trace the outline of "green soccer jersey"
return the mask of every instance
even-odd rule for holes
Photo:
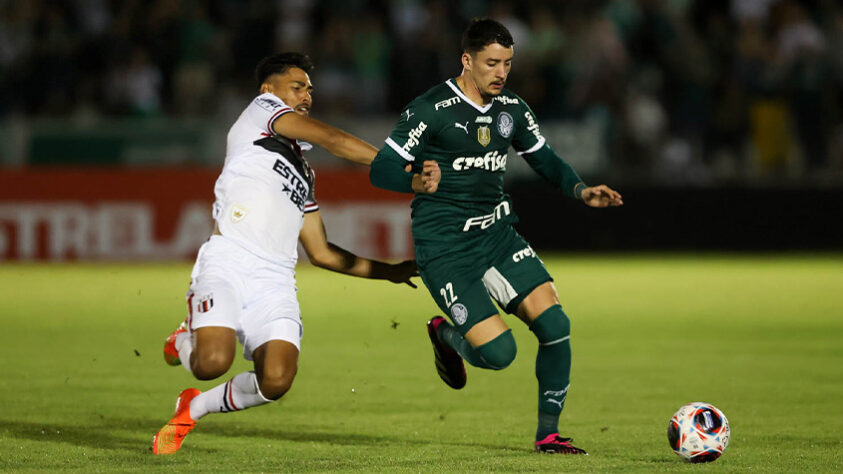
[[[484,108],[470,101],[458,87],[454,79],[450,79],[415,99],[404,109],[400,120],[380,153],[394,154],[412,163],[414,172],[420,172],[423,161],[436,160],[442,172],[442,178],[436,194],[417,194],[412,204],[413,235],[417,244],[467,241],[497,225],[517,222],[509,196],[503,192],[503,179],[512,146],[519,155],[533,153],[544,146],[545,140],[531,110],[521,98],[506,89]]]

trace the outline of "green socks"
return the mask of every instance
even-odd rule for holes
[[[535,439],[541,440],[558,431],[558,421],[566,399],[570,380],[571,358],[570,333],[570,320],[565,314],[560,305],[553,305],[532,322],[530,329],[537,337],[539,344],[535,370],[538,381],[538,426]],[[473,366],[482,368],[499,370],[509,365],[516,355],[516,345],[510,329],[491,341],[475,348],[450,324],[441,324],[438,329],[438,334],[441,341],[451,347],[466,361]]]
[[[544,312],[531,324],[530,328],[538,338],[539,344],[535,371],[538,382],[538,412],[538,424],[536,439],[541,440],[551,434],[558,432],[558,420],[563,408],[569,386],[571,362],[570,329],[570,321],[559,305],[554,305]]]

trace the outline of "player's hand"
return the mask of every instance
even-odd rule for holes
[[[584,203],[592,207],[598,208],[619,206],[623,205],[622,196],[616,191],[605,185],[600,185],[592,187],[587,187],[582,191],[581,196]]]
[[[415,260],[408,260],[403,262],[391,265],[389,269],[388,280],[394,283],[400,284],[403,283],[408,285],[413,288],[417,288],[417,285],[410,280],[411,277],[419,276]]]
[[[435,160],[428,160],[423,162],[422,172],[413,178],[413,190],[418,193],[433,193],[437,191],[439,182],[441,181],[441,170],[438,164]],[[412,168],[409,164],[405,167],[405,171],[410,172]]]
[[[441,170],[438,164],[435,160],[428,160],[423,162],[422,177],[422,183],[426,193],[434,193],[438,189],[438,185],[441,180]]]

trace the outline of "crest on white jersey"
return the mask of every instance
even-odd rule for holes
[[[209,293],[209,294],[202,297],[197,301],[196,310],[201,313],[207,312],[212,308],[214,304],[213,297],[213,293]]]
[[[509,113],[505,112],[501,112],[497,118],[497,127],[500,134],[503,138],[508,138],[512,133],[514,125],[514,121],[512,117]]]
[[[239,204],[235,204],[232,208],[231,215],[231,222],[235,223],[239,222],[247,215],[248,211],[245,207]]]

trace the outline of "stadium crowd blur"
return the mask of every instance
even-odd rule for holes
[[[472,16],[490,16],[506,24],[514,36],[516,56],[509,86],[531,105],[543,123],[593,123],[610,159],[605,172],[629,178],[649,176],[668,182],[705,184],[758,179],[839,185],[843,178],[843,6],[835,0],[619,0],[515,1],[215,0],[0,0],[0,124],[58,117],[69,121],[112,120],[181,120],[192,117],[216,117],[229,123],[256,89],[251,73],[258,59],[275,51],[298,50],[311,54],[317,67],[313,74],[317,95],[314,116],[384,116],[392,120],[409,100],[445,78],[459,74],[459,34]]]

